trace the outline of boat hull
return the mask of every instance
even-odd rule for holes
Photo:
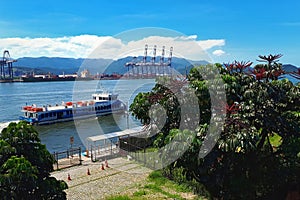
[[[67,118],[61,119],[52,120],[48,121],[44,121],[33,123],[33,125],[46,125],[58,123],[73,121],[80,120],[88,119],[98,117],[114,114],[121,114],[125,112],[123,111],[113,111],[115,112],[103,113],[87,115],[80,116]]]

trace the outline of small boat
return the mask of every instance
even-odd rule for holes
[[[127,109],[125,104],[120,100],[118,98],[118,94],[104,92],[102,93],[97,93],[92,95],[92,100],[88,100],[72,102],[64,102],[60,105],[57,104],[53,106],[49,105],[41,107],[37,107],[36,105],[22,107],[23,116],[20,116],[19,119],[35,125],[51,124],[53,123],[70,121],[78,119],[83,119],[92,117],[96,117],[106,115],[117,113],[124,113]]]

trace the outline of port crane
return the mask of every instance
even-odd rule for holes
[[[0,80],[13,80],[13,62],[17,62],[17,60],[11,58],[8,50],[4,50],[2,59],[0,59]]]

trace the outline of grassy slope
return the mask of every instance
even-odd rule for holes
[[[159,199],[178,199],[176,200],[185,199],[206,199],[193,194],[190,189],[182,185],[179,185],[174,182],[167,179],[163,177],[160,171],[153,171],[149,176],[146,182],[145,183],[136,185],[135,187],[129,188],[127,190],[122,192],[118,195],[112,196],[106,199],[109,200],[130,200]]]

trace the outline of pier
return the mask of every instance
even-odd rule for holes
[[[148,55],[148,46],[146,43],[144,51],[144,55],[142,61],[138,61],[136,56],[132,58],[134,59],[130,62],[126,62],[125,67],[129,68],[126,70],[128,71],[126,75],[129,78],[154,78],[158,76],[170,76],[172,75],[171,64],[173,51],[173,47],[170,47],[169,53],[169,57],[165,61],[165,46],[162,46],[162,52],[159,60],[157,61],[156,57],[157,47],[155,44],[153,47],[153,54],[150,61],[147,61]]]

